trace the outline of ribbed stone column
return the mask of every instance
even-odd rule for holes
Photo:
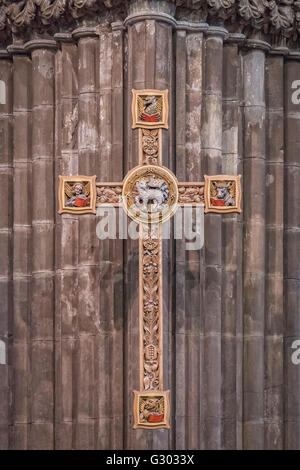
[[[204,445],[206,449],[219,449],[221,445],[221,388],[222,384],[221,369],[221,332],[222,290],[222,216],[217,214],[206,214],[205,219],[205,279],[204,283],[205,297],[204,325],[203,386],[204,397],[201,404],[201,430],[204,434]],[[225,29],[218,27],[210,27],[205,34],[204,57],[205,57],[204,94],[202,130],[202,147],[203,173],[211,175],[220,173],[222,168],[222,112],[223,40],[227,33]]]
[[[266,61],[266,104],[267,108],[266,123],[266,261],[265,308],[265,395],[265,434],[264,449],[283,449],[283,407],[284,403],[283,388],[283,331],[284,324],[283,309],[283,209],[285,196],[284,191],[284,173],[283,169],[284,155],[284,54],[288,51],[278,48],[270,51]]]
[[[242,299],[242,248],[243,214],[230,214],[222,215],[223,274],[222,283],[222,343],[221,347],[222,375],[222,449],[242,449],[242,443],[242,324],[243,320]],[[243,145],[242,132],[243,127],[241,106],[242,100],[242,58],[239,47],[245,39],[243,35],[230,34],[225,43],[223,61],[223,124],[222,147],[222,173],[234,175],[243,173],[242,162]]]
[[[201,360],[201,355],[203,351],[203,291],[201,285],[203,262],[203,250],[186,251],[186,242],[184,238],[176,241],[175,290],[176,307],[175,318],[175,354],[172,359],[175,372],[175,410],[176,420],[174,424],[175,428],[175,449],[203,448],[203,433],[201,429],[201,416],[200,409],[201,401],[204,397],[204,387],[202,379],[203,364]],[[194,24],[180,21],[177,25],[176,38],[176,61],[175,65],[176,75],[176,100],[175,104],[176,114],[176,156],[175,161],[176,175],[179,181],[201,181],[203,176],[201,172],[201,124],[202,102],[203,58],[203,33],[209,26],[204,23]],[[168,282],[171,282],[170,268]],[[184,360],[189,356],[189,361]]]
[[[75,446],[74,439],[73,409],[76,402],[76,393],[74,389],[75,375],[75,354],[78,335],[78,275],[77,271],[78,257],[78,233],[79,217],[74,214],[58,214],[58,201],[56,201],[56,209],[55,238],[56,242],[55,259],[56,274],[55,285],[55,421],[55,449],[71,449]],[[77,77],[78,65],[78,58],[77,47],[70,34],[59,33],[54,36],[60,47],[56,54],[55,105],[55,193],[57,195],[58,175],[78,175],[78,152],[77,143],[78,113],[78,81]]]
[[[285,374],[285,395],[284,399],[285,405],[285,449],[295,450],[300,448],[300,373],[299,354],[300,328],[300,260],[299,256],[300,248],[300,195],[299,191],[300,179],[300,108],[299,91],[300,69],[300,53],[294,53],[287,56],[285,66],[285,151],[284,192],[285,196],[284,207],[284,307],[285,330],[284,334],[285,352],[285,360],[284,364]]]
[[[244,449],[262,449],[264,445],[264,339],[265,317],[265,181],[265,51],[269,45],[261,41],[248,40],[247,43],[249,48],[244,54],[244,100],[245,104],[244,113],[244,173],[245,177],[243,182],[244,196],[244,249],[243,272],[244,334],[244,360],[243,364],[244,392]]]
[[[76,403],[74,409],[76,419],[74,448],[91,449],[96,448],[99,424],[97,410],[98,386],[101,382],[98,376],[99,344],[99,327],[101,320],[99,316],[99,305],[101,293],[99,291],[100,280],[99,257],[99,241],[96,235],[96,218],[88,213],[79,217],[78,287],[78,333],[75,345],[75,364],[74,369],[76,388]],[[97,175],[100,180],[101,176],[98,171],[99,149],[98,127],[99,117],[99,39],[95,28],[83,27],[73,31],[73,38],[78,40],[78,173],[84,175]]]
[[[119,239],[113,240],[99,240],[100,267],[99,344],[99,348],[97,364],[99,383],[97,394],[97,407],[99,418],[98,436],[96,446],[101,449],[123,449],[123,415],[124,411],[123,380],[123,368],[124,364],[123,349],[123,326],[124,316],[123,291],[123,241]],[[99,28],[99,136],[100,146],[97,167],[98,181],[122,181],[123,177],[123,68],[123,23],[112,23],[112,30],[106,26]]]
[[[9,54],[5,51],[0,50],[0,55],[0,163],[0,181],[3,194],[3,199],[0,206],[0,248],[1,252],[0,275],[0,391],[0,448],[5,450],[9,448],[9,426],[11,423],[10,408],[12,391],[9,389],[13,386],[9,378],[9,373],[11,361],[11,356],[8,351],[9,345],[9,338],[12,333],[11,325],[12,307],[12,235],[13,213],[13,166],[12,143],[12,66]]]
[[[29,442],[28,447],[32,449],[52,449],[54,444],[53,422],[54,414],[54,272],[54,220],[55,200],[56,196],[53,190],[54,186],[54,98],[55,57],[56,41],[38,39],[26,43],[25,50],[31,51],[32,65],[32,184],[31,193],[32,215],[32,248],[31,252],[32,260],[31,309],[30,337],[31,343],[30,357],[31,365],[31,407],[30,412],[31,422]]]
[[[172,129],[172,91],[173,83],[172,60],[173,56],[172,37],[172,27],[176,24],[173,15],[175,11],[174,5],[164,1],[158,2],[151,0],[136,0],[130,3],[124,25],[127,29],[127,68],[125,76],[125,124],[126,128],[125,141],[125,162],[124,167],[125,173],[138,164],[138,129],[132,130],[131,104],[132,100],[132,89],[143,89],[148,88],[169,89],[169,125]],[[126,425],[125,434],[125,447],[131,449],[167,449],[170,445],[169,430],[149,431],[141,429],[132,430],[133,420],[133,390],[139,390],[139,312],[138,285],[139,272],[138,241],[127,240],[125,248],[125,266],[126,278],[125,307],[127,314],[125,326],[125,368],[127,376],[127,381],[125,385],[125,421]],[[171,312],[167,311],[170,306],[170,293],[164,290],[163,329],[163,346],[167,356],[164,362],[164,389],[168,389],[170,385],[171,366],[168,362],[171,357]],[[169,166],[172,149],[171,131],[162,130],[163,148],[163,164]],[[168,264],[169,255],[165,252],[164,273]]]
[[[30,58],[26,55],[23,46],[10,46],[9,50],[13,55],[13,107],[14,125],[13,140],[14,182],[14,218],[13,241],[14,245],[13,254],[13,336],[12,359],[14,387],[12,405],[12,418],[13,422],[11,447],[17,449],[26,449],[28,445],[30,418],[30,360],[30,294],[31,270],[32,264],[31,255],[31,214],[32,180],[31,133],[31,83],[32,75]]]

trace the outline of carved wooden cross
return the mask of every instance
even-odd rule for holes
[[[241,197],[240,176],[226,175],[205,176],[205,182],[178,182],[174,174],[162,165],[161,143],[163,129],[168,129],[168,113],[167,90],[133,90],[132,112],[133,128],[139,128],[139,165],[131,170],[121,182],[100,183],[95,181],[96,177],[90,177],[81,175],[72,177],[60,176],[60,186],[59,190],[60,212],[95,213],[96,206],[107,205],[120,205],[121,200],[127,215],[139,224],[139,314],[140,336],[140,391],[134,391],[134,428],[169,428],[169,391],[163,391],[162,288],[162,223],[174,215],[177,206],[205,206],[205,212],[227,213],[241,211],[240,204]]]

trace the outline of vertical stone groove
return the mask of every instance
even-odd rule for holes
[[[13,140],[14,162],[14,222],[13,241],[14,245],[13,256],[14,271],[13,276],[14,293],[13,298],[13,345],[12,349],[14,386],[12,418],[13,417],[12,448],[25,450],[28,446],[30,419],[30,397],[31,393],[30,384],[30,329],[31,317],[30,313],[31,277],[31,238],[32,234],[31,219],[32,175],[31,135],[31,60],[24,54],[17,54],[13,51],[13,103],[14,125]]]
[[[76,353],[74,370],[76,391],[75,412],[75,436],[74,448],[91,449],[98,447],[99,425],[100,419],[98,405],[98,384],[100,384],[98,363],[99,359],[100,330],[99,307],[101,299],[100,286],[99,244],[96,234],[96,219],[88,214],[80,216],[79,221],[78,283],[78,337],[75,348]],[[78,173],[84,175],[91,175],[98,174],[98,167],[97,163],[99,151],[98,127],[99,123],[99,38],[94,28],[83,27],[73,32],[73,37],[78,40]]]
[[[53,338],[54,330],[54,223],[55,195],[53,191],[54,179],[54,147],[55,61],[56,42],[51,40],[33,40],[26,44],[26,50],[31,51],[32,65],[32,276],[31,299],[31,322],[30,326],[31,340],[30,360],[31,364],[31,418],[30,435],[28,447],[32,449],[52,449],[54,444],[54,344]],[[52,188],[50,193],[46,188]]]
[[[264,445],[264,348],[265,284],[265,51],[260,49],[249,49],[244,56],[244,175],[248,175],[243,182],[244,198],[244,234],[243,283],[244,321],[244,362],[243,366],[244,390],[243,394],[244,400],[244,449],[263,449]]]
[[[12,315],[12,255],[13,251],[12,240],[13,210],[13,165],[12,140],[12,66],[9,54],[5,51],[0,51],[0,80],[3,82],[0,109],[0,182],[3,189],[3,201],[0,206],[0,242],[1,252],[0,275],[0,344],[1,350],[0,373],[0,449],[7,449],[11,446],[9,432],[11,421],[10,397],[13,392],[12,370],[11,366],[13,361],[13,357],[10,338],[12,334],[12,327],[10,319]]]
[[[284,59],[283,55],[274,54],[267,56],[266,65],[266,104],[267,108],[266,123],[266,255],[265,313],[265,371],[264,398],[265,408],[264,412],[265,426],[264,449],[282,449],[283,445],[283,330],[284,323],[283,312],[283,217],[284,193],[284,174],[283,170],[284,150]]]
[[[77,214],[67,214],[59,215],[56,211],[56,257],[55,261],[56,269],[55,291],[56,295],[55,316],[55,449],[71,449],[75,447],[74,436],[75,426],[73,413],[76,393],[75,386],[75,350],[78,343],[78,229],[79,222]],[[60,48],[56,54],[56,78],[55,89],[56,99],[55,122],[55,149],[56,165],[55,172],[56,194],[58,187],[58,175],[78,175],[78,141],[77,137],[78,121],[78,80],[77,76],[78,62],[77,46],[72,40],[70,35],[61,35],[55,38],[60,44]]]
[[[201,383],[202,366],[201,357],[203,341],[203,299],[201,286],[202,251],[186,251],[186,241],[183,236],[183,240],[177,240],[175,246],[176,259],[175,272],[176,280],[175,293],[176,299],[175,332],[175,372],[176,410],[175,448],[202,448],[202,442],[200,405],[203,394],[203,387]],[[176,88],[175,92],[176,100],[175,104],[176,116],[176,175],[179,181],[193,181],[201,179],[201,123],[202,101],[202,63],[203,31],[191,32],[182,28],[176,32]],[[188,364],[183,358],[189,357]]]
[[[236,214],[222,215],[222,261],[223,265],[222,274],[222,343],[221,352],[222,360],[222,448],[229,449],[241,448],[241,411],[239,405],[241,399],[242,379],[239,368],[239,364],[241,360],[240,350],[242,341],[240,327],[242,320],[242,295],[241,291],[242,265],[241,251],[242,247],[242,215]],[[239,43],[244,38],[233,34],[228,39],[224,47],[223,88],[223,124],[222,147],[222,174],[242,174],[242,156],[241,119],[242,81],[241,66],[242,59],[239,50]]]
[[[300,202],[299,198],[300,176],[300,147],[299,143],[300,127],[300,121],[299,104],[293,95],[295,88],[293,87],[294,81],[299,80],[300,72],[300,61],[295,58],[295,60],[286,60],[285,65],[285,127],[284,184],[284,267],[284,316],[285,320],[284,329],[284,346],[285,394],[284,398],[285,408],[285,419],[284,446],[288,450],[300,449],[300,367],[293,357],[295,350],[295,341],[299,341],[300,337],[300,264],[299,260],[300,246]]]
[[[205,386],[205,396],[202,400],[202,410],[203,418],[202,427],[204,434],[204,445],[206,449],[220,449],[221,445],[221,385],[222,381],[221,372],[221,322],[222,270],[222,216],[215,214],[207,214],[205,218],[205,245],[204,249],[205,263],[205,300],[204,325],[204,370],[203,375]],[[221,172],[222,158],[222,113],[223,39],[226,34],[226,29],[211,27],[206,31],[205,50],[204,101],[204,107],[202,127],[202,149],[203,171],[208,174],[217,174]]]

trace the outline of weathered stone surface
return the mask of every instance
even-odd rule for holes
[[[300,339],[299,306],[300,301],[299,226],[299,102],[296,83],[299,78],[299,56],[292,38],[296,36],[295,4],[280,12],[284,16],[289,8],[291,29],[284,29],[284,40],[275,4],[260,4],[263,23],[254,14],[253,5],[248,2],[249,20],[237,3],[232,8],[234,23],[227,5],[216,5],[207,16],[207,2],[178,2],[139,0],[126,4],[118,1],[98,2],[87,22],[91,6],[84,2],[59,2],[56,27],[52,21],[52,10],[45,22],[44,1],[35,6],[26,31],[21,27],[26,7],[19,2],[5,2],[0,15],[5,30],[0,37],[4,48],[10,40],[9,29],[14,27],[15,44],[0,53],[0,149],[0,181],[2,200],[0,207],[0,339],[5,345],[5,364],[0,364],[0,448],[19,449],[241,449],[295,449],[300,447],[299,418],[299,366],[292,363],[293,342]],[[162,163],[174,171],[179,181],[203,181],[203,174],[242,174],[243,214],[205,215],[205,246],[200,252],[186,251],[184,240],[163,241],[163,311],[164,389],[171,389],[171,429],[157,431],[133,430],[132,389],[139,389],[138,241],[98,240],[96,234],[97,218],[90,215],[56,214],[58,174],[96,174],[99,181],[121,181],[127,171],[138,164],[138,130],[131,130],[132,88],[169,89],[169,129],[162,131]],[[66,29],[65,17],[79,16],[72,32],[71,22]],[[258,39],[261,22],[264,26],[265,42]],[[274,43],[295,48],[268,49]],[[52,39],[41,38],[43,29]],[[38,17],[37,30],[31,28]]]

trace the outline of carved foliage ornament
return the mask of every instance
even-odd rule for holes
[[[97,183],[97,205],[100,204],[114,204],[118,205],[121,201],[122,191],[122,183]]]
[[[204,183],[179,183],[179,194],[178,203],[181,205],[186,205],[184,204],[191,205],[204,204]]]
[[[194,0],[171,0],[178,8],[178,15],[181,10],[185,12],[200,12],[203,20],[223,21],[224,25],[232,28],[235,24],[240,32],[248,32],[252,30],[262,30],[265,34],[278,35],[297,41],[300,28],[300,2],[292,0],[208,0],[204,1]],[[34,29],[38,25],[45,28],[60,21],[68,25],[71,21],[97,14],[103,14],[122,8],[121,16],[125,19],[127,15],[126,8],[128,2],[120,0],[22,0],[18,1],[12,0],[3,0],[0,4],[0,30],[15,31],[30,27]]]
[[[161,243],[158,225],[149,228],[146,226],[141,226],[140,252],[142,257],[140,266],[141,272],[141,309],[143,317],[141,320],[141,332],[143,357],[142,358],[143,369],[142,374],[142,386],[145,391],[161,389],[162,383],[161,384],[162,369],[161,360],[162,356],[161,345],[161,282],[160,284],[161,275],[160,271],[162,262],[161,257]]]
[[[159,137],[160,129],[140,129],[141,136],[140,137],[141,149],[140,147],[141,157],[141,161],[143,165],[155,165],[159,164],[160,146],[161,139]]]

